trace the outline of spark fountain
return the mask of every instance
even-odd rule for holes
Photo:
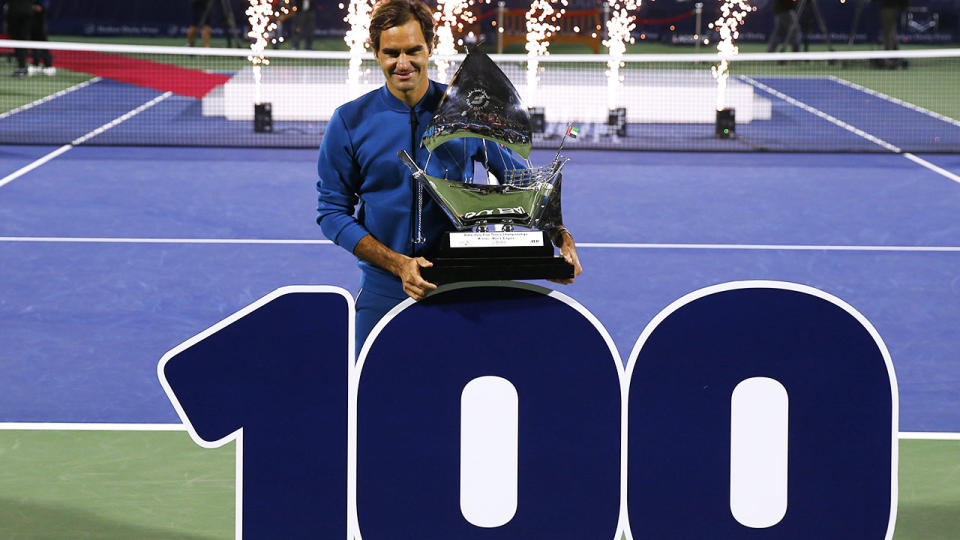
[[[274,4],[269,0],[250,0],[246,12],[251,28],[248,37],[252,38],[251,46],[251,55],[247,58],[253,63],[254,93],[254,131],[260,133],[269,133],[273,131],[272,116],[272,104],[264,101],[262,95],[262,67],[270,64],[264,53],[271,35],[278,27]],[[272,43],[276,43],[275,37]],[[282,9],[286,10],[286,5]]]
[[[350,27],[346,33],[344,39],[350,52],[350,57],[347,78],[348,94],[351,99],[359,97],[361,93],[360,80],[363,55],[366,51],[373,6],[371,0],[351,0],[344,21],[348,23]],[[344,9],[344,4],[340,3],[339,8]]]
[[[557,0],[534,0],[525,15],[526,23],[526,41],[525,48],[527,52],[526,103],[527,107],[534,107],[540,105],[537,101],[537,96],[539,65],[539,57],[548,55],[549,38],[559,30],[558,20],[565,12],[565,8],[568,4],[568,0],[558,0],[562,7],[558,10],[553,7]]]
[[[251,28],[248,36],[253,40],[250,45],[252,53],[247,59],[253,63],[253,73],[255,84],[255,104],[261,103],[261,86],[262,78],[261,67],[270,64],[269,60],[265,56],[264,51],[268,43],[268,37],[277,27],[273,17],[274,9],[271,0],[249,0],[249,5],[245,12],[248,18]]]
[[[734,43],[739,36],[738,28],[742,23],[747,13],[751,11],[748,0],[724,0],[721,9],[721,16],[709,26],[718,32],[720,38],[717,47],[720,62],[711,68],[712,73],[718,84],[716,111],[724,110],[726,103],[726,91],[730,60],[739,53],[739,49]]]
[[[436,80],[443,83],[448,83],[447,71],[452,65],[451,57],[457,54],[457,46],[463,46],[462,39],[455,42],[453,35],[455,27],[459,32],[463,30],[464,23],[473,23],[477,19],[470,9],[475,0],[437,0],[437,6],[434,15],[437,25],[437,43],[435,53],[435,62],[437,67]]]
[[[610,17],[606,23],[607,38],[601,43],[608,48],[607,75],[607,93],[609,114],[608,125],[614,125],[618,134],[624,134],[626,127],[626,110],[620,106],[619,92],[624,80],[620,73],[620,69],[625,65],[622,60],[627,44],[636,42],[631,33],[636,26],[635,16],[629,13],[640,8],[641,0],[607,0],[610,10]]]

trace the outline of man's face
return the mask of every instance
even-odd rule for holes
[[[380,49],[374,54],[385,76],[388,88],[392,94],[411,106],[415,105],[426,92],[429,85],[427,73],[427,67],[430,51],[418,22],[412,19],[404,24],[386,29],[380,34]]]

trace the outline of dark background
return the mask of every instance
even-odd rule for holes
[[[188,0],[81,0],[63,1],[51,0],[48,12],[50,33],[71,35],[178,36],[184,35],[190,19],[190,4]],[[927,43],[955,43],[960,41],[958,26],[960,3],[953,0],[912,0],[910,9],[901,18],[901,38],[904,42]],[[681,44],[688,43],[695,29],[695,18],[691,15],[671,23],[657,25],[656,20],[676,18],[692,11],[696,0],[645,0],[636,15],[649,23],[637,25],[636,36],[644,33],[647,40]],[[816,0],[834,42],[845,42],[850,31],[855,12],[863,0]],[[317,0],[317,35],[323,37],[342,37],[347,27],[343,19],[345,11],[338,6],[341,1],[347,5],[350,0]],[[750,3],[758,9],[748,16],[741,31],[740,41],[765,41],[772,26],[772,0],[754,0]],[[873,0],[867,3],[857,30],[857,41],[863,43],[878,42],[879,6],[883,0]],[[703,27],[718,17],[721,0],[700,0],[703,4]],[[234,15],[242,30],[245,24],[246,0],[228,0],[233,7]],[[602,4],[601,0],[570,0],[568,10],[594,9]],[[214,0],[213,18],[214,35],[222,35],[220,0]],[[525,9],[530,5],[528,0],[507,0],[507,7],[514,9]],[[473,6],[474,13],[480,15],[495,9],[494,4]],[[815,42],[824,40],[819,31],[815,31],[811,39]],[[484,28],[492,33],[491,18],[486,18]],[[915,25],[906,24],[908,15],[915,21]],[[427,0],[433,6],[436,0]]]

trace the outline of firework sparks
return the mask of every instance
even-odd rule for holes
[[[360,81],[362,61],[362,57],[368,45],[369,30],[373,6],[371,0],[351,0],[344,21],[348,23],[350,27],[346,33],[344,39],[350,51],[350,57],[347,78],[348,94],[352,99],[360,96]],[[338,8],[345,9],[344,3],[340,3]]]
[[[251,27],[248,37],[252,38],[251,47],[252,54],[247,59],[252,62],[255,85],[255,103],[261,103],[261,83],[262,77],[261,68],[270,63],[263,53],[268,44],[271,33],[277,29],[277,25],[274,19],[274,9],[270,0],[249,0],[249,5],[245,11]]]
[[[526,41],[525,48],[527,52],[527,94],[526,98],[527,106],[537,106],[537,95],[539,64],[539,57],[548,55],[549,38],[559,30],[558,20],[565,12],[565,8],[568,4],[568,0],[559,0],[561,6],[559,10],[554,7],[557,0],[534,0],[525,15],[526,23]]]
[[[610,58],[607,62],[608,94],[608,108],[613,109],[617,107],[619,99],[618,94],[623,81],[620,70],[624,65],[622,58],[626,50],[626,44],[636,42],[631,33],[636,28],[635,16],[630,14],[630,11],[637,10],[641,4],[641,0],[607,0],[610,10],[610,17],[607,23],[607,38],[601,43],[608,48]]]
[[[434,17],[437,24],[437,41],[435,62],[437,66],[437,80],[444,83],[448,82],[447,72],[453,64],[450,58],[457,53],[457,46],[463,46],[462,39],[454,41],[454,29],[461,33],[465,24],[475,23],[476,18],[470,9],[475,0],[437,0],[437,8],[434,13]]]
[[[729,74],[729,62],[732,57],[738,54],[739,48],[733,44],[739,36],[738,28],[742,23],[747,13],[751,11],[748,0],[724,0],[721,10],[721,16],[709,27],[716,29],[720,37],[717,47],[718,54],[721,58],[719,64],[711,68],[712,74],[717,81],[718,87],[716,107],[718,111],[725,107],[725,97],[727,81]]]

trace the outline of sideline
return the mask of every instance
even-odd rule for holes
[[[841,245],[713,244],[623,243],[601,243],[583,242],[577,244],[577,248],[600,249],[679,249],[702,250],[815,251],[857,251],[880,252],[960,252],[960,246],[921,246]],[[294,239],[190,238],[133,238],[111,237],[42,237],[0,236],[0,242],[21,243],[109,243],[132,244],[242,244],[305,245],[335,245],[331,240],[311,239]]]
[[[784,101],[831,123],[845,130],[869,141],[891,152],[899,154],[916,163],[955,182],[960,183],[960,176],[952,173],[900,148],[890,143],[809,105],[758,81],[748,76],[738,76],[739,79]],[[872,91],[871,95],[877,96],[880,94]]]
[[[0,113],[0,119],[6,118],[47,102],[72,92],[101,81],[102,77],[96,77],[82,82],[52,94],[36,100],[32,102],[2,113]]]
[[[153,99],[74,140],[69,144],[62,146],[22,168],[1,179],[0,180],[0,188],[29,172],[39,167],[77,146],[127,120],[173,95],[171,91],[165,93]]]
[[[54,423],[32,422],[0,422],[0,430],[52,430],[81,431],[187,431],[186,425],[182,424],[116,423]],[[901,440],[960,440],[960,433],[948,432],[907,432],[901,431],[897,437]]]

